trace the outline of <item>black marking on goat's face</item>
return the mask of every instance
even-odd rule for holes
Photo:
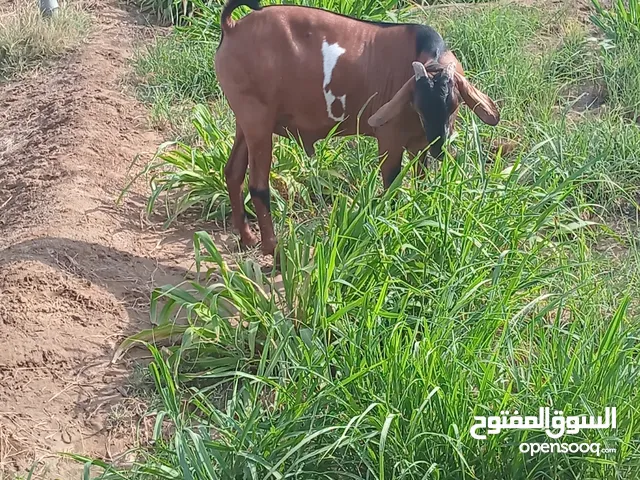
[[[429,145],[429,151],[432,156],[437,159],[441,157],[443,153],[442,148],[447,138],[451,135],[456,112],[458,107],[457,94],[452,76],[443,71],[438,73],[432,78],[428,75],[417,78],[414,93],[413,105],[419,116]]]

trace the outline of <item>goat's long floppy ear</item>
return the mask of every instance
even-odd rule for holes
[[[401,113],[403,109],[412,99],[416,81],[413,75],[398,91],[393,98],[377,110],[368,120],[368,124],[372,127],[379,127],[387,123]]]
[[[456,71],[455,78],[458,90],[465,104],[485,123],[492,126],[496,126],[499,122],[500,116],[498,109],[490,97],[489,97],[474,86],[462,75]]]

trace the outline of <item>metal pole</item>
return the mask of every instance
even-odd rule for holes
[[[40,0],[40,8],[42,15],[46,17],[50,17],[56,15],[59,10],[59,6],[57,0]]]

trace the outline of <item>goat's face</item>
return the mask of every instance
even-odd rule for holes
[[[428,75],[424,64],[414,61],[415,85],[413,96],[412,105],[418,114],[425,133],[431,155],[435,158],[439,158],[443,152],[442,148],[446,140],[452,133],[459,106],[459,95],[455,81],[453,66],[439,70],[432,76]]]
[[[369,118],[368,122],[371,127],[380,127],[393,119],[403,112],[408,104],[417,112],[425,133],[431,155],[438,159],[442,154],[442,147],[452,132],[461,100],[485,123],[494,126],[499,122],[499,111],[490,98],[475,87],[461,74],[457,72],[453,63],[444,65],[431,61],[426,64],[413,62],[414,74],[394,96],[390,101],[385,104]]]

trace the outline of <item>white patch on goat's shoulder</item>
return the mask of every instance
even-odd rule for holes
[[[322,47],[324,80],[323,87],[326,87],[331,81],[332,74],[339,57],[347,51],[344,48],[340,47],[338,43],[332,44],[327,43],[326,39],[323,39]]]
[[[346,105],[346,95],[336,97],[331,90],[327,88],[331,81],[333,72],[337,63],[339,57],[347,51],[344,48],[340,47],[338,43],[330,44],[327,43],[326,39],[323,39],[322,47],[323,67],[323,73],[324,77],[323,82],[323,91],[327,107],[328,117],[336,121],[343,121],[345,117]],[[342,105],[343,114],[339,117],[335,117],[332,112],[332,106],[336,99],[340,101]]]

